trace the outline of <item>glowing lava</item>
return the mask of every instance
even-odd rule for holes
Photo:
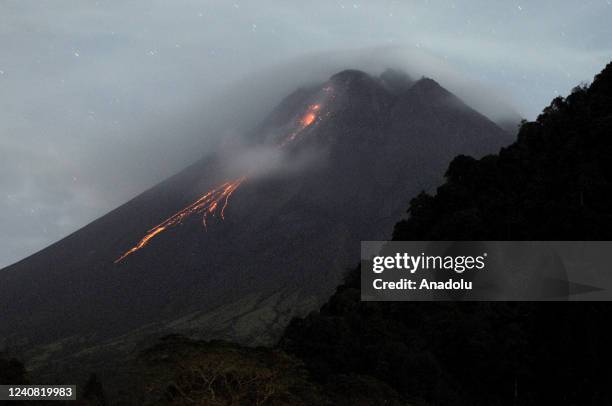
[[[315,104],[315,105],[310,106],[307,112],[302,118],[300,121],[301,125],[301,129],[303,129],[309,126],[314,122],[317,117],[315,113],[319,110],[320,110],[320,106],[319,104]]]
[[[225,219],[225,210],[232,195],[247,178],[247,176],[243,176],[234,180],[226,182],[210,190],[196,201],[149,230],[145,236],[133,247],[127,251],[114,261],[116,264],[147,245],[154,237],[168,229],[180,224],[188,217],[194,214],[202,214],[202,221],[205,228],[207,228],[207,218],[214,216],[218,213],[221,220]],[[308,106],[306,111],[297,122],[297,128],[280,142],[278,146],[281,148],[293,141],[307,128],[313,125],[319,118],[318,114],[322,108],[321,104],[313,104]],[[327,87],[323,89],[326,93],[332,91],[331,87]]]
[[[284,147],[288,143],[294,140],[301,134],[303,130],[310,126],[316,121],[318,117],[317,113],[321,110],[321,104],[311,104],[308,108],[304,115],[299,119],[298,124],[298,128],[290,134],[280,143],[280,147]]]
[[[232,181],[224,183],[212,189],[193,203],[154,227],[147,232],[147,233],[137,244],[114,261],[115,263],[119,262],[131,254],[146,246],[152,238],[164,231],[181,223],[186,218],[194,214],[202,214],[202,220],[205,227],[207,227],[207,217],[216,215],[217,210],[221,219],[225,220],[225,210],[231,196],[235,191],[244,181],[247,177],[241,177]],[[221,205],[221,209],[218,210]]]

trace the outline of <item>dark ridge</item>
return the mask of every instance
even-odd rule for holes
[[[363,71],[349,69],[340,72],[334,75],[330,78],[328,83],[333,87],[339,96],[344,96],[346,101],[352,101],[351,98],[355,98],[357,102],[361,101],[364,97],[390,98],[390,95],[378,80]]]
[[[424,94],[442,96],[449,96],[452,94],[445,89],[437,82],[431,78],[423,77],[414,83],[411,90],[419,94]]]
[[[362,82],[367,80],[371,80],[371,76],[365,72],[360,70],[352,69],[346,69],[335,74],[330,77],[330,81],[337,84],[345,84]]]
[[[380,75],[380,79],[387,90],[388,91],[394,94],[402,93],[408,90],[414,83],[413,79],[406,73],[400,70],[388,68]]]

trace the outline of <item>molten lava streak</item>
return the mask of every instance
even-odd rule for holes
[[[194,214],[199,213],[203,215],[203,224],[207,228],[207,217],[215,215],[218,211],[220,219],[224,220],[225,212],[229,199],[234,192],[244,181],[247,177],[241,177],[232,181],[224,183],[212,189],[193,203],[154,227],[148,231],[146,235],[133,247],[113,262],[117,263],[121,261],[131,254],[146,246],[152,238],[164,231],[181,223],[186,218]]]
[[[207,228],[207,220],[209,216],[214,216],[218,213],[221,220],[224,220],[225,210],[228,204],[230,197],[247,178],[245,175],[234,180],[226,182],[210,190],[196,201],[178,212],[161,223],[148,230],[147,234],[133,247],[124,253],[113,262],[118,263],[130,255],[144,247],[156,236],[166,230],[182,223],[184,219],[194,214],[202,214],[202,221],[205,228]],[[321,104],[312,104],[298,121],[297,128],[280,142],[278,146],[282,148],[288,143],[293,141],[301,134],[303,130],[315,123],[318,118],[318,113],[321,109]],[[331,88],[325,88],[324,91],[329,92]]]
[[[290,134],[280,143],[279,147],[284,147],[288,143],[293,141],[301,134],[303,130],[310,126],[315,122],[318,117],[317,114],[321,108],[321,104],[314,104],[309,106],[306,112],[300,119],[298,122],[298,128]]]
[[[310,106],[308,111],[307,112],[302,118],[300,122],[302,126],[301,130],[302,129],[309,126],[314,122],[317,117],[315,113],[320,109],[320,105],[319,104],[315,104],[315,105]]]

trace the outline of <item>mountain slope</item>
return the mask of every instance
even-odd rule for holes
[[[360,302],[360,270],[356,268],[320,311],[291,323],[281,342],[281,348],[302,359],[319,382],[328,382],[347,374],[369,375],[385,382],[406,397],[436,405],[471,405],[612,404],[610,363],[612,356],[609,324],[612,308],[609,303],[454,303]],[[589,88],[577,88],[568,98],[556,98],[535,122],[523,124],[516,142],[499,153],[476,160],[462,155],[452,161],[446,173],[447,180],[434,196],[424,193],[410,201],[409,218],[398,223],[393,234],[395,240],[612,240],[612,235],[612,62],[595,79]]]
[[[360,240],[384,238],[403,210],[406,199],[439,182],[442,169],[453,156],[462,153],[479,155],[496,150],[510,140],[503,131],[433,81],[425,78],[413,83],[393,78],[393,83],[350,69],[336,74],[323,84],[293,93],[246,138],[246,146],[226,149],[198,162],[71,235],[36,254],[0,272],[0,308],[4,309],[0,335],[10,347],[20,349],[39,367],[52,368],[49,359],[90,355],[102,348],[117,351],[146,337],[176,331],[205,338],[222,338],[249,344],[273,343],[291,317],[308,312],[329,296],[347,267],[351,266],[358,254]]]

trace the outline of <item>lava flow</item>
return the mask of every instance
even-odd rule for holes
[[[188,217],[194,214],[202,214],[202,221],[205,228],[207,228],[207,220],[209,216],[214,216],[218,213],[221,220],[224,220],[225,210],[228,204],[230,197],[247,178],[245,175],[234,180],[226,182],[210,190],[196,201],[149,230],[145,236],[133,247],[127,251],[114,261],[116,263],[120,262],[128,256],[146,246],[154,237],[170,228],[180,224]],[[297,122],[297,128],[277,145],[281,148],[293,141],[301,134],[303,130],[309,127],[319,119],[318,113],[321,111],[321,104],[311,104]],[[327,93],[331,88],[322,89]]]
[[[208,216],[214,216],[218,210],[220,219],[224,220],[225,210],[228,204],[230,197],[247,177],[242,177],[225,183],[212,189],[196,201],[154,227],[148,231],[146,235],[133,247],[113,262],[118,263],[131,254],[146,246],[150,240],[158,234],[168,229],[181,223],[186,218],[194,214],[201,213],[203,216],[202,220],[205,227],[207,227],[207,220]]]
[[[298,128],[288,135],[278,146],[283,147],[288,143],[293,141],[301,134],[303,130],[312,125],[316,120],[318,118],[317,113],[321,108],[321,104],[311,104],[308,108],[304,115],[302,116],[298,122]]]

